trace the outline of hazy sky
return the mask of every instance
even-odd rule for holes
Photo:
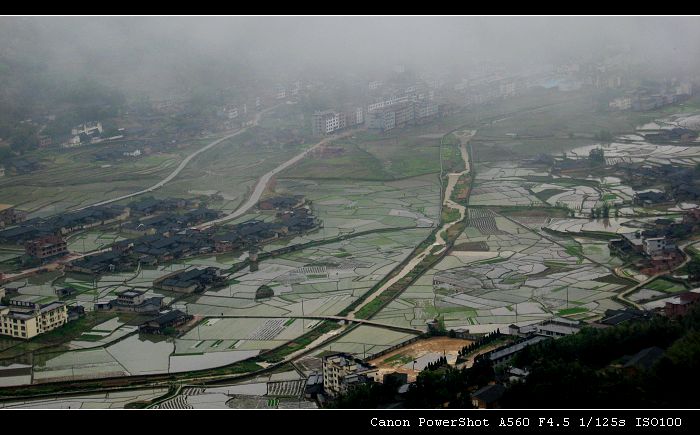
[[[193,74],[215,80],[232,73],[253,77],[257,74],[293,76],[301,71],[319,70],[333,72],[380,70],[397,63],[442,69],[457,65],[468,65],[488,59],[505,62],[510,65],[535,64],[568,59],[575,60],[598,54],[607,46],[628,47],[651,61],[664,65],[675,62],[696,62],[700,57],[700,18],[693,17],[312,17],[4,17],[0,23],[0,55],[21,51],[23,44],[40,49],[44,63],[77,74],[108,74],[122,77],[125,83],[152,81],[173,84]]]

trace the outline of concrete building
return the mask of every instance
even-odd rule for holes
[[[329,110],[325,111],[315,112],[312,116],[312,134],[315,136],[321,136],[329,134],[341,128],[341,117],[339,113]]]
[[[68,254],[67,243],[61,236],[55,235],[48,235],[26,242],[24,246],[26,254],[33,258],[41,260],[62,255]]]
[[[643,239],[643,249],[645,254],[652,256],[662,253],[668,248],[667,241],[665,237],[657,237],[653,238],[647,238]]]
[[[0,334],[23,339],[30,339],[38,335],[55,329],[67,323],[68,319],[68,312],[65,303],[55,302],[43,305],[31,302],[21,301],[10,301],[8,305],[0,305]]]
[[[432,118],[438,115],[438,104],[433,101],[429,100],[422,100],[415,103],[415,118],[417,122],[422,122]]]
[[[404,102],[406,103],[401,103],[390,106],[387,110],[392,110],[394,113],[395,123],[395,127],[403,127],[410,124],[413,124],[415,118],[414,103],[412,102]]]
[[[367,125],[369,129],[376,129],[384,132],[389,131],[396,127],[396,121],[395,112],[387,108],[382,108],[367,113]]]
[[[84,123],[75,127],[71,131],[71,135],[75,136],[79,136],[81,134],[85,134],[89,136],[93,135],[97,133],[100,134],[103,132],[103,128],[101,122],[97,121],[98,122],[90,122]]]
[[[360,384],[374,382],[377,374],[378,370],[375,366],[368,364],[353,356],[345,353],[338,353],[330,355],[324,356],[322,364],[323,370],[323,388],[326,394],[332,397],[344,393]]]
[[[616,98],[609,102],[608,106],[612,110],[628,110],[632,108],[632,99],[629,95],[624,97],[620,97]]]
[[[14,206],[7,204],[0,204],[0,228],[7,226],[14,225],[26,220],[27,213],[23,211],[17,210]]]

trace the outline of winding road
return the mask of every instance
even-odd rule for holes
[[[291,158],[265,174],[259,179],[253,191],[247,200],[232,212],[220,218],[197,225],[193,229],[205,229],[217,224],[232,220],[244,214],[256,205],[266,188],[271,179],[278,173],[293,165],[305,157],[311,152],[317,148],[330,141],[338,139],[352,134],[357,130],[352,130],[339,135],[328,136],[311,147]]]
[[[142,190],[92,204],[75,209],[75,211],[78,211],[93,207],[105,205],[151,192],[160,188],[178,176],[181,172],[189,163],[193,159],[200,154],[207,151],[219,144],[240,134],[257,125],[262,115],[278,107],[280,105],[275,105],[256,114],[251,125],[246,126],[235,132],[215,140],[190,154],[179,164],[177,168],[162,180],[152,186]]]

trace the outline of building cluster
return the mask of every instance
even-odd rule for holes
[[[356,108],[342,111],[325,110],[327,111],[318,111],[313,114],[311,119],[312,123],[312,134],[315,136],[321,136],[328,135],[343,129],[356,126],[364,123],[364,110],[361,106]]]
[[[689,81],[672,81],[672,82],[664,84],[657,89],[637,89],[626,93],[625,95],[612,99],[608,104],[609,109],[614,110],[622,110],[645,111],[656,109],[668,105],[681,102],[693,95],[693,84]]]
[[[120,231],[128,234],[139,235],[170,235],[205,222],[217,219],[223,215],[220,211],[210,209],[203,207],[180,212],[165,212],[141,217],[137,217],[120,225]]]
[[[67,323],[68,321],[68,310],[65,304],[60,302],[53,302],[46,304],[41,304],[32,302],[16,300],[9,300],[8,305],[0,305],[0,334],[23,339],[30,339],[38,335],[55,329]]]
[[[438,104],[434,101],[425,99],[423,100],[400,102],[374,109],[367,114],[367,125],[369,129],[375,129],[384,132],[410,125],[418,124],[426,122],[438,116]]]
[[[653,224],[647,224],[646,229],[637,231],[633,233],[622,233],[620,238],[610,240],[608,245],[611,252],[623,258],[630,258],[641,257],[634,265],[644,274],[651,275],[673,269],[679,265],[685,260],[685,256],[677,247],[677,242],[694,234],[700,227],[700,210],[696,209],[685,211],[680,221],[663,218],[656,219]]]
[[[101,136],[103,132],[102,122],[96,121],[94,122],[87,122],[72,128],[70,137],[62,146],[65,148],[76,147],[88,143],[96,143],[101,141]]]
[[[474,106],[515,97],[521,94],[527,89],[528,85],[526,80],[522,78],[495,75],[472,79],[470,80],[464,79],[455,86],[455,90],[463,95],[463,103],[467,106]]]
[[[613,239],[609,241],[608,246],[611,252],[623,258],[636,257],[643,257],[635,263],[635,267],[642,273],[649,275],[653,275],[663,271],[670,270],[681,264],[685,258],[681,251],[677,249],[675,243],[664,236],[656,236],[652,233],[642,232],[638,232],[632,233],[623,233],[620,238]]]
[[[60,235],[64,236],[77,231],[99,226],[112,224],[127,219],[129,215],[129,209],[118,206],[102,206],[98,207],[91,207],[80,211],[70,212],[46,218],[35,218],[26,220],[13,227],[0,231],[0,241],[12,244],[21,244],[48,235]]]
[[[266,222],[259,220],[252,220],[233,225],[221,227],[212,227],[202,230],[192,228],[192,226],[220,217],[219,212],[202,208],[176,213],[176,209],[187,206],[185,201],[169,199],[165,200],[143,201],[134,206],[132,213],[136,220],[121,225],[121,230],[134,233],[137,237],[116,242],[109,251],[83,257],[73,261],[66,266],[67,270],[82,273],[95,274],[133,270],[139,264],[153,266],[161,263],[214,252],[221,253],[247,249],[283,237],[302,233],[317,228],[320,223],[305,203],[303,197],[275,197],[262,201],[260,209],[274,211],[278,222]]]
[[[691,167],[681,167],[669,164],[655,165],[643,165],[632,163],[622,162],[615,165],[616,170],[628,184],[639,191],[643,188],[660,184],[665,184],[665,195],[657,195],[661,191],[650,189],[644,192],[638,192],[639,197],[635,196],[635,204],[640,205],[649,205],[700,200],[700,173]],[[657,192],[656,196],[648,192]]]

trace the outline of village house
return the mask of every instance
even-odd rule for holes
[[[560,337],[574,334],[580,331],[583,325],[580,321],[573,320],[560,317],[556,317],[551,319],[525,326],[519,326],[512,323],[509,327],[509,335],[513,335],[522,337],[526,337],[532,335],[538,335],[552,337]]]
[[[153,282],[154,287],[164,290],[182,293],[187,293],[200,292],[206,289],[217,285],[223,282],[225,278],[221,274],[221,269],[214,267],[208,267],[204,268],[195,268],[184,271],[179,271],[157,279]]]
[[[499,402],[505,391],[505,387],[501,384],[490,384],[478,390],[471,394],[472,405],[477,408],[482,409],[490,409],[499,408]]]
[[[12,243],[21,244],[27,241],[42,235],[57,234],[66,235],[76,231],[82,230],[104,225],[109,225],[126,219],[129,215],[129,210],[118,206],[104,206],[100,207],[92,207],[78,211],[66,213],[47,218],[35,218],[22,222],[16,227],[0,231],[0,240]]]
[[[621,361],[622,365],[621,370],[628,375],[635,375],[639,372],[651,369],[664,355],[664,350],[655,346],[643,349],[634,355],[622,357]]]
[[[24,246],[26,254],[31,258],[43,261],[49,259],[60,256],[65,255],[69,253],[65,239],[59,235],[48,235],[26,242]]]
[[[166,334],[168,328],[176,328],[190,321],[194,317],[179,310],[171,310],[160,315],[139,325],[139,332],[147,334]]]
[[[148,298],[145,297],[145,291],[137,290],[127,290],[117,294],[117,298],[104,302],[99,302],[95,304],[95,311],[114,311],[125,312],[148,313],[158,313],[163,305],[163,297],[159,296]]]
[[[649,206],[667,203],[669,200],[668,196],[663,192],[656,190],[649,190],[645,191],[634,193],[633,200],[633,204],[639,206]]]
[[[0,334],[23,339],[30,339],[38,335],[55,329],[67,323],[68,321],[67,307],[64,303],[56,302],[45,304],[39,304],[31,302],[14,300],[10,300],[8,305],[0,305]]]
[[[685,316],[688,312],[700,299],[700,289],[695,289],[688,292],[674,295],[670,300],[666,300],[663,310],[663,312],[667,317],[676,318]]]
[[[27,213],[23,211],[16,209],[14,206],[6,204],[0,204],[0,228],[3,228],[7,226],[15,225],[22,222],[26,219]]]
[[[378,371],[376,367],[365,362],[349,354],[343,353],[335,353],[333,354],[324,356],[322,361],[323,385],[323,389],[326,395],[333,397],[345,393],[356,386],[362,384],[375,382],[375,377]]]

